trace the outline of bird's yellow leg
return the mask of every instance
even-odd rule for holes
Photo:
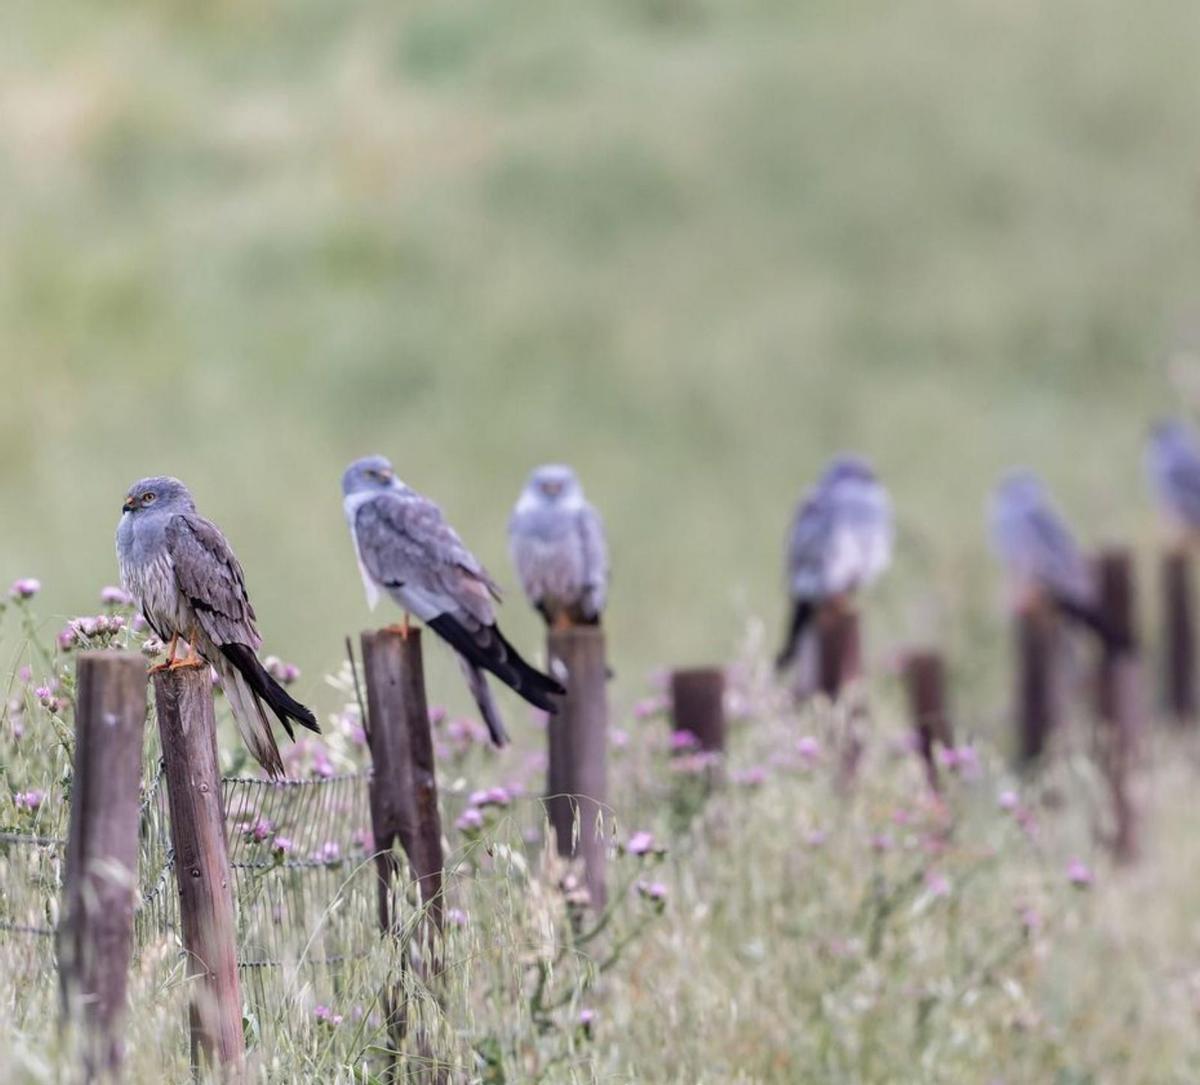
[[[209,665],[197,653],[194,643],[189,641],[189,648],[187,656],[182,660],[175,661],[170,665],[169,669],[177,669],[199,667],[203,667]]]
[[[156,673],[160,671],[168,669],[175,664],[175,655],[177,648],[178,634],[173,634],[170,639],[166,647],[167,660],[154,665],[149,669],[151,673]]]
[[[410,634],[411,629],[410,624],[410,616],[408,612],[404,610],[402,622],[398,624],[394,623],[386,627],[386,631],[399,634],[403,640],[407,640]]]

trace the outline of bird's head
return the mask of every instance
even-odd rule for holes
[[[394,488],[398,481],[391,463],[384,456],[374,455],[355,460],[344,472],[342,480],[343,496],[376,490],[388,490]]]
[[[1011,508],[1029,508],[1038,506],[1046,502],[1047,496],[1045,484],[1032,470],[1020,468],[1007,471],[1002,477],[996,488],[994,496],[997,502],[1001,502]]]
[[[168,476],[155,476],[142,479],[129,488],[122,506],[122,514],[138,515],[155,511],[174,513],[195,511],[195,503],[187,487],[178,479]]]
[[[539,466],[530,475],[526,485],[526,491],[534,495],[540,503],[566,504],[578,500],[582,500],[582,490],[576,474],[569,466],[557,464]]]
[[[1150,439],[1152,447],[1169,453],[1182,452],[1196,452],[1198,443],[1195,433],[1184,420],[1177,418],[1163,418],[1154,423],[1150,432]]]
[[[845,482],[871,483],[876,481],[876,475],[866,459],[856,454],[842,453],[830,460],[821,476],[821,484],[826,487]]]

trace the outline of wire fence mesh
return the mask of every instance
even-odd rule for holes
[[[247,1009],[265,1021],[278,994],[275,978],[287,971],[318,968],[332,973],[369,954],[373,944],[363,934],[373,921],[372,843],[369,813],[369,771],[278,782],[240,775],[222,780],[235,898],[239,963]],[[0,937],[7,941],[8,959],[17,970],[14,981],[33,981],[55,967],[55,938],[64,874],[66,803],[53,819],[62,835],[0,831]],[[139,824],[139,898],[134,917],[135,957],[150,947],[180,943],[179,900],[175,877],[166,777],[157,755],[144,775]]]

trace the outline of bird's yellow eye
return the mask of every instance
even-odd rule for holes
[[[143,495],[141,500],[144,505],[152,503],[156,500],[156,493],[152,492],[148,492]]]

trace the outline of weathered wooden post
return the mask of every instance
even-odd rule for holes
[[[416,926],[414,970],[425,983],[435,982],[441,967],[441,937],[444,921],[442,836],[429,714],[426,699],[420,629],[410,629],[406,635],[392,628],[361,633],[361,646],[367,694],[368,743],[373,763],[370,800],[378,889],[380,927],[386,936],[401,938],[403,926],[397,905],[401,895],[399,863],[394,848],[398,841],[405,852],[422,911]],[[408,1001],[402,981],[385,989],[383,1003],[396,1053],[402,1050],[408,1029]],[[417,1081],[444,1081],[446,1070],[438,1066],[427,1035],[423,1031],[414,1037],[421,1068],[410,1070],[405,1078]],[[401,946],[401,960],[407,968],[408,946]],[[390,1075],[397,1077],[399,1068],[394,1055]]]
[[[1163,671],[1165,708],[1178,724],[1194,723],[1197,718],[1196,640],[1194,600],[1190,555],[1181,549],[1167,554],[1163,561],[1161,579],[1163,618]]]
[[[217,753],[212,683],[208,666],[156,670],[153,679],[168,795],[176,878],[179,888],[182,937],[193,989],[189,1011],[193,1065],[214,1064],[227,1073],[238,1074],[245,1063],[242,1006],[236,955],[236,931],[232,882]]]
[[[839,786],[844,792],[854,784],[865,744],[866,703],[859,679],[862,675],[862,643],[860,619],[857,611],[847,600],[836,600],[822,606],[818,612],[816,622],[818,689],[828,698],[841,706],[844,727],[839,758]]]
[[[818,650],[818,683],[820,691],[836,702],[849,684],[861,677],[862,667],[861,631],[858,612],[846,603],[821,606],[817,616],[816,627]]]
[[[1044,752],[1049,736],[1057,721],[1056,685],[1055,678],[1059,626],[1054,614],[1047,606],[1021,611],[1017,616],[1015,627],[1017,654],[1016,718],[1017,728],[1017,762],[1022,766],[1031,766]]]
[[[76,660],[76,742],[65,872],[63,924],[58,938],[64,1015],[82,1018],[85,1077],[117,1075],[123,1052],[122,1029],[132,942],[138,859],[138,831],[142,750],[146,709],[146,663],[138,653],[83,651]]]
[[[607,696],[608,673],[604,632],[600,626],[578,626],[548,631],[547,650],[551,673],[564,676],[565,696],[559,699],[558,711],[548,719],[547,812],[555,834],[557,853],[565,857],[582,857],[590,904],[600,911],[606,904],[608,707]]]
[[[935,743],[940,743],[945,747],[953,747],[952,726],[946,703],[944,662],[940,655],[932,651],[916,651],[907,656],[904,665],[904,679],[914,730],[930,787],[936,791],[939,785],[935,754]]]
[[[1101,722],[1101,732],[1098,736],[1102,763],[1112,796],[1114,823],[1112,850],[1119,861],[1128,862],[1136,858],[1138,850],[1137,813],[1131,794],[1130,777],[1136,762],[1138,737],[1141,729],[1140,665],[1137,654],[1136,599],[1133,558],[1126,549],[1110,549],[1101,554],[1097,563],[1099,606],[1114,642],[1104,646],[1097,674],[1097,706]]]
[[[686,731],[694,736],[701,751],[723,753],[726,747],[725,676],[723,669],[715,667],[702,667],[675,670],[670,677],[672,727],[676,731]]]

